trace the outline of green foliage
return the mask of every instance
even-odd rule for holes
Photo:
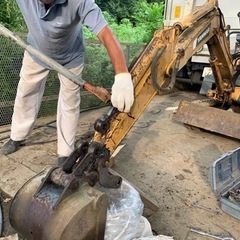
[[[161,4],[156,3],[152,3],[148,4],[146,0],[142,0],[135,9],[135,13],[133,17],[135,20],[136,27],[143,32],[144,32],[143,41],[144,42],[148,42],[152,37],[155,31],[162,27],[163,25],[163,21],[164,3],[159,3]]]
[[[142,0],[136,4],[134,8],[134,13],[131,17],[132,21],[127,18],[123,18],[119,23],[115,16],[111,15],[110,13],[105,11],[103,12],[105,19],[106,19],[116,35],[121,42],[136,43],[145,43],[150,41],[153,36],[154,32],[163,26],[163,18],[164,4],[163,2],[159,3],[153,2],[155,3],[149,3],[145,0]],[[84,31],[85,37],[91,39],[97,38],[85,28]]]
[[[104,15],[107,20],[109,23],[113,31],[118,38],[120,42],[135,43],[139,43],[144,42],[145,34],[138,26],[133,26],[133,23],[128,19],[123,19],[119,25],[108,13],[104,12]]]
[[[11,117],[13,112],[12,105],[15,98],[18,80],[19,80],[19,73],[21,65],[23,52],[21,49],[4,37],[0,36],[0,44],[1,48],[0,53],[0,87],[1,91],[0,98],[0,103],[5,103],[5,106],[0,106],[0,125],[10,123]]]
[[[96,0],[96,2],[100,7],[102,10],[107,12],[111,14],[115,18],[117,23],[120,23],[122,19],[126,18],[131,19],[132,13],[133,15],[133,10],[136,3],[136,1],[134,0],[111,0],[107,1],[103,0]]]
[[[107,53],[106,49],[102,45],[94,44],[87,44],[86,49],[85,60],[83,74],[83,79],[92,84],[104,87],[111,87],[113,83],[113,81],[114,71]]]
[[[163,17],[164,3],[152,3],[148,4],[145,0],[140,1],[142,2],[138,2],[138,6],[135,9],[135,13],[131,18],[134,19],[134,23],[126,18],[122,19],[120,23],[112,15],[107,12],[103,12],[105,18],[108,22],[113,31],[118,38],[120,42],[135,43],[145,43],[150,41],[153,36],[154,32],[163,26]],[[91,33],[87,28],[84,28],[84,32],[85,38],[90,39],[96,39],[96,36]]]
[[[133,17],[135,14],[136,7],[140,6],[139,5],[139,1],[137,0],[107,0],[109,1],[103,0],[96,0],[96,2],[102,10],[107,12],[113,16],[116,20],[117,24],[120,24],[122,20],[126,18],[133,22]],[[146,4],[155,3],[161,4],[159,3],[164,3],[164,0],[146,0]]]
[[[19,9],[15,0],[0,0],[0,23],[4,25],[6,27],[13,31],[26,32],[27,28],[21,13]]]
[[[0,83],[1,95],[0,100],[4,99],[8,101],[11,101],[15,99],[14,95],[16,91],[16,81],[18,81],[19,77],[19,72],[21,65],[22,61],[23,51],[20,47],[18,47],[7,39],[3,37],[0,37],[0,44],[1,48],[0,55],[0,64],[1,68],[0,75]]]

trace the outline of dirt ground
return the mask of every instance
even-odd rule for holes
[[[210,185],[211,178],[210,173],[210,166],[223,154],[240,146],[239,141],[182,124],[174,120],[174,112],[172,108],[177,107],[181,99],[192,101],[200,98],[199,93],[179,91],[163,96],[156,96],[123,141],[124,146],[115,158],[115,164],[113,169],[145,193],[151,199],[157,203],[159,207],[158,211],[153,211],[146,206],[144,213],[154,230],[159,234],[171,236],[176,240],[191,240],[212,239],[192,232],[191,229],[196,229],[223,237],[231,236],[240,240],[240,221],[222,211],[220,207],[218,198],[213,192]],[[57,157],[56,152],[56,131],[53,117],[40,118],[37,123],[38,128],[33,131],[25,146],[15,153],[7,156],[0,156],[0,187],[8,196],[13,197],[19,188],[30,178],[40,171],[47,165],[53,165]],[[82,113],[81,123],[79,129],[78,135],[92,129],[94,121],[109,109],[103,108],[94,111]],[[6,140],[2,138],[9,136],[10,126],[2,126],[0,130],[0,147]],[[5,235],[13,230],[5,226]]]

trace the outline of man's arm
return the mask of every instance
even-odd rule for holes
[[[102,44],[106,47],[107,51],[112,63],[115,73],[115,81],[112,87],[112,95],[111,99],[113,106],[119,109],[119,111],[129,112],[132,105],[134,101],[134,93],[132,79],[131,75],[128,71],[126,62],[125,57],[120,44],[118,40],[108,25],[102,29],[98,35],[98,37]]]
[[[120,44],[118,40],[114,34],[113,33],[109,26],[107,26],[103,28],[98,35],[98,37],[101,42],[106,48],[107,50],[115,71],[115,74],[126,72],[128,72],[128,70],[126,62],[125,57]]]

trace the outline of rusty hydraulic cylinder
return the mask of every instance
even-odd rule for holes
[[[222,95],[224,93],[224,89],[222,76],[219,68],[219,63],[217,58],[215,56],[214,58],[210,58],[209,60],[212,70],[212,71],[215,81],[217,89],[219,95]]]

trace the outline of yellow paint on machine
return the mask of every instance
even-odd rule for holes
[[[180,18],[181,16],[181,11],[182,7],[180,6],[175,6],[174,14],[174,18]]]

